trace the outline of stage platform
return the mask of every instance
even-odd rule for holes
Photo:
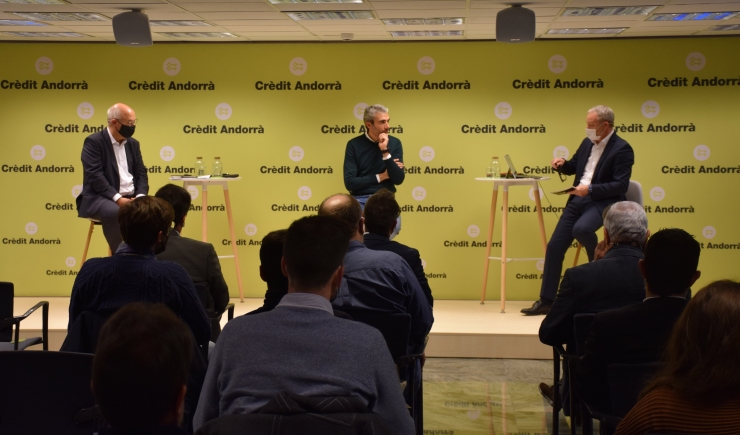
[[[426,353],[430,357],[485,358],[552,359],[552,349],[540,343],[538,337],[538,330],[544,316],[525,316],[519,313],[521,308],[531,306],[532,301],[506,301],[506,313],[500,313],[500,302],[491,300],[482,306],[478,301],[436,300],[434,310],[435,321],[430,336]],[[15,297],[14,314],[19,316],[39,301],[47,300],[50,304],[49,326],[50,350],[58,350],[65,339],[68,319],[69,298],[57,297]],[[40,310],[21,323],[21,337],[40,336],[42,318]],[[250,298],[241,303],[236,298],[231,300],[235,305],[235,317],[262,306],[262,299]]]

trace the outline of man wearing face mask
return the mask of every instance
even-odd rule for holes
[[[165,250],[170,226],[174,218],[174,210],[164,199],[145,196],[128,202],[121,207],[117,217],[123,240],[113,257],[92,258],[84,263],[75,280],[71,294],[69,312],[69,328],[84,311],[96,312],[102,316],[106,316],[127,304],[133,302],[164,303],[190,327],[199,345],[206,345],[211,337],[211,324],[192,281],[184,268],[179,264],[167,261],[157,261],[155,256]]]
[[[405,176],[403,160],[403,148],[400,140],[388,134],[390,130],[388,109],[382,105],[376,104],[366,108],[363,117],[366,133],[352,139],[347,143],[343,168],[345,187],[353,197],[357,199],[363,209],[368,198],[380,189],[385,188],[392,192],[396,192],[396,186],[403,183]],[[400,232],[401,220],[399,215],[397,223],[390,237],[392,239]]]
[[[147,170],[141,155],[139,143],[133,136],[137,122],[134,110],[122,103],[117,103],[107,110],[107,128],[92,134],[85,139],[81,158],[83,166],[83,190],[76,200],[79,217],[96,219],[102,223],[103,231],[112,253],[115,253],[121,241],[121,233],[116,218],[119,208],[134,198],[147,195],[149,190]]]
[[[599,105],[588,110],[586,120],[586,137],[570,160],[560,158],[552,159],[551,166],[563,175],[575,175],[574,184],[565,208],[547,246],[540,297],[531,308],[526,308],[521,311],[527,315],[547,314],[556,296],[562,270],[562,265],[565,254],[574,239],[583,245],[591,262],[594,258],[594,252],[598,242],[596,231],[603,225],[602,212],[608,205],[625,200],[634,161],[634,152],[630,145],[613,131],[614,113],[608,106]]]

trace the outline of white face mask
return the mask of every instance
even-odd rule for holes
[[[587,137],[593,142],[598,143],[600,135],[597,132],[598,129],[591,129],[587,128],[585,129]]]

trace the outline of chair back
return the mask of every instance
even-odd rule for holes
[[[581,313],[574,316],[574,331],[576,346],[576,354],[581,357],[585,352],[585,344],[589,334],[591,326],[594,320],[596,314],[592,313]]]
[[[655,363],[633,364],[611,364],[607,366],[607,375],[609,386],[609,391],[612,408],[612,414],[616,416],[623,417],[632,409],[637,402],[639,394],[649,381],[657,372],[662,367],[662,363],[654,362]]]
[[[639,205],[643,206],[643,193],[641,183],[634,180],[630,180],[628,189],[625,195],[626,200],[638,203]]]
[[[6,374],[0,384],[0,433],[6,434],[94,434],[97,430],[98,423],[95,419],[74,423],[80,410],[93,408],[96,403],[90,387],[92,370],[93,355],[61,352],[0,352],[0,373]]]
[[[220,318],[222,313],[214,313],[214,302],[213,297],[210,291],[210,285],[206,282],[193,282],[194,286],[201,302],[206,311],[207,315],[212,319],[216,318]]]
[[[7,282],[0,282],[0,322],[6,319],[13,317],[14,297],[14,287],[13,283]],[[13,339],[12,334],[13,330],[11,324],[10,326],[0,329],[0,342],[9,342]]]
[[[350,307],[342,307],[340,310],[349,315],[355,320],[373,327],[379,330],[383,336],[385,340],[393,360],[396,361],[401,357],[406,356],[411,326],[411,318],[409,314],[403,313],[389,313],[366,309]]]

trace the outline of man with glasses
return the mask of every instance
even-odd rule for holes
[[[117,217],[119,208],[136,197],[146,196],[149,190],[147,170],[141,155],[139,143],[133,136],[137,122],[135,111],[123,103],[117,103],[107,110],[107,128],[88,136],[84,142],[81,159],[83,166],[83,190],[76,200],[79,217],[96,219],[102,223],[103,231],[112,253],[115,253],[122,239]]]

